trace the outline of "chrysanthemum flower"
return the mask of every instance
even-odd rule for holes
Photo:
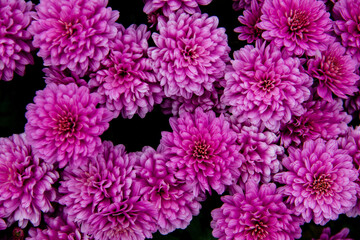
[[[263,31],[262,29],[258,28],[257,23],[260,22],[260,16],[262,15],[261,8],[262,4],[260,6],[257,0],[253,0],[252,2],[251,0],[251,8],[244,10],[243,14],[238,17],[239,22],[243,25],[234,29],[235,32],[240,33],[237,38],[240,40],[245,40],[249,43],[251,43],[261,38],[261,35]]]
[[[42,0],[36,7],[37,15],[28,30],[34,36],[33,45],[39,49],[38,56],[43,58],[44,65],[57,67],[61,70],[69,69],[81,77],[85,75],[88,71],[95,71],[100,67],[100,62],[109,52],[109,43],[117,34],[116,21],[119,16],[119,12],[106,7],[109,1],[105,0]]]
[[[7,219],[8,225],[10,225],[17,220],[18,224],[21,228],[25,228],[29,220],[35,226],[40,225],[41,216],[41,212],[50,212],[54,210],[50,202],[56,199],[56,192],[52,185],[58,180],[59,174],[54,170],[53,166],[46,163],[35,154],[31,146],[25,139],[25,134],[15,134],[7,138],[0,138],[0,218]]]
[[[347,237],[349,233],[350,232],[348,228],[343,228],[340,232],[335,235],[331,235],[331,228],[330,227],[324,228],[322,233],[319,239],[316,240],[354,240],[352,239]],[[314,237],[313,240],[315,240]]]
[[[168,17],[171,13],[175,12],[180,9],[181,9],[188,13],[189,14],[193,14],[196,12],[200,12],[199,5],[207,5],[213,0],[144,0],[145,5],[143,9],[144,12],[149,15],[157,11],[161,11],[164,15]]]
[[[210,17],[206,14],[196,13],[192,15],[186,14],[180,10],[176,13],[171,13],[167,22],[161,17],[158,24],[159,33],[153,33],[152,37],[157,47],[150,47],[148,53],[150,57],[154,60],[154,70],[161,85],[163,86],[166,97],[179,96],[189,99],[194,94],[200,96],[206,91],[214,91],[214,83],[224,76],[226,64],[230,59],[228,55],[230,50],[224,28],[218,28],[218,17]]]
[[[117,115],[121,114],[125,118],[132,118],[135,114],[139,114],[142,118],[153,109],[154,104],[159,104],[162,100],[163,92],[153,70],[153,63],[147,56],[148,44],[148,40],[150,36],[150,31],[147,31],[146,25],[137,26],[133,24],[129,28],[125,29],[121,24],[118,28],[118,33],[111,45],[110,54],[101,62],[102,66],[100,70],[95,73],[90,75],[91,79],[89,83],[90,88],[94,88],[102,97],[102,102],[106,107]]]
[[[198,215],[201,205],[194,196],[192,187],[177,179],[174,175],[166,166],[166,162],[167,160],[164,155],[157,152],[151,147],[143,147],[142,152],[134,153],[132,157],[136,158],[136,168],[143,193],[141,198],[147,201],[152,202],[159,213],[157,220],[158,229],[161,234],[165,235],[173,231],[178,228],[185,229],[190,223],[193,216]]]
[[[266,40],[272,40],[279,47],[284,47],[288,53],[297,55],[299,56],[305,54],[309,56],[314,56],[317,50],[322,51],[327,49],[327,43],[330,39],[329,31],[331,30],[332,24],[330,19],[330,15],[326,10],[325,4],[321,1],[313,0],[265,0],[262,9],[263,14],[261,17],[261,21],[257,26],[265,31],[261,36]]]
[[[347,151],[340,148],[336,140],[330,140],[327,142],[320,138],[314,141],[309,140],[304,143],[302,148],[288,147],[289,157],[283,159],[282,164],[288,170],[274,175],[274,180],[286,186],[281,187],[281,192],[288,196],[287,201],[294,210],[296,215],[301,215],[307,223],[313,220],[315,224],[325,225],[329,220],[336,220],[340,214],[345,213],[355,206],[357,199],[358,186],[355,181],[357,180],[359,175],[352,162],[352,158]]]
[[[31,43],[32,39],[31,34],[26,30],[31,22],[34,12],[32,11],[33,5],[32,1],[26,2],[23,0],[1,0],[0,3],[0,74],[0,80],[9,81],[13,79],[14,72],[22,76],[25,74],[25,66],[29,64],[33,64],[34,62],[33,58],[30,52],[33,48]]]
[[[46,215],[44,217],[45,222],[47,225],[47,229],[34,228],[30,228],[28,232],[29,236],[25,240],[40,240],[38,239],[45,240],[88,240],[92,239],[87,235],[81,233],[79,228],[72,222],[67,220],[65,214],[61,214],[56,217],[52,218]]]
[[[74,83],[79,86],[88,86],[87,82],[83,79],[79,77],[79,76],[68,70],[61,71],[59,68],[55,67],[49,67],[47,68],[43,68],[43,72],[45,73],[44,79],[46,84],[54,83],[58,85],[60,84],[64,84],[65,85],[70,83]]]
[[[234,59],[232,62],[233,70],[226,72],[225,76],[226,84],[222,98],[223,103],[231,107],[228,110],[236,116],[241,115],[250,119],[255,123],[263,122],[266,127],[274,132],[278,131],[281,123],[286,123],[294,116],[300,116],[304,111],[303,107],[301,103],[308,99],[310,95],[310,87],[312,83],[312,79],[303,71],[299,58],[286,57],[272,42],[266,46],[266,42],[261,43],[258,39],[255,47],[251,45],[247,45],[234,53]]]
[[[360,65],[360,36],[359,31],[360,17],[359,19],[360,13],[360,0],[340,0],[335,3],[333,10],[333,14],[335,19],[334,26],[334,30],[337,35],[341,38],[342,45],[346,48],[348,53],[354,57]]]
[[[300,224],[302,224],[302,219],[294,216],[292,211],[283,203],[283,195],[278,193],[274,183],[259,185],[251,181],[246,184],[245,192],[236,193],[232,196],[222,196],[223,205],[220,208],[214,209],[211,213],[213,219],[211,223],[213,230],[213,236],[220,240],[237,239],[262,239],[266,240],[275,239],[295,239],[301,237],[301,231]]]
[[[194,185],[194,195],[196,196],[207,191],[211,192],[211,189],[215,190],[218,194],[222,194],[225,190],[225,186],[230,185],[239,177],[239,167],[243,161],[243,157],[239,152],[239,147],[236,142],[236,133],[230,129],[229,124],[222,115],[216,118],[214,111],[203,112],[202,108],[197,108],[193,114],[185,112],[178,118],[173,117],[169,121],[173,132],[162,132],[159,149],[164,153],[167,160],[167,166],[174,172],[176,178],[185,182],[190,185]]]
[[[147,238],[151,238],[153,232],[157,230],[155,221],[157,212],[153,204],[147,201],[141,199],[141,185],[136,182],[136,173],[134,169],[134,159],[129,157],[126,153],[124,145],[118,145],[114,146],[110,141],[104,141],[103,146],[103,151],[96,156],[87,158],[87,163],[77,167],[69,166],[65,168],[63,175],[63,179],[60,183],[59,191],[63,196],[59,199],[59,203],[65,205],[65,213],[69,216],[69,220],[79,224],[82,232],[91,236],[99,240],[122,239],[131,239],[138,240]]]
[[[100,136],[109,126],[109,122],[113,116],[106,108],[96,108],[100,97],[96,94],[90,94],[88,88],[83,86],[79,87],[73,82],[67,85],[51,83],[43,90],[38,90],[33,103],[27,105],[27,111],[25,115],[28,121],[25,126],[25,131],[29,142],[45,161],[52,163],[59,162],[59,167],[62,168],[69,162],[72,164],[82,164],[82,159],[94,154],[102,148]]]
[[[335,139],[341,135],[345,135],[348,129],[348,123],[352,120],[351,116],[346,113],[343,108],[343,103],[340,99],[336,99],[330,102],[321,99],[307,101],[303,105],[306,110],[301,116],[295,116],[287,123],[281,126],[280,130],[281,144],[286,148],[291,145],[298,146],[307,140],[314,140],[320,137],[326,140]]]
[[[281,164],[277,157],[283,154],[284,149],[277,144],[278,140],[278,137],[275,133],[265,130],[264,127],[251,124],[242,121],[241,119],[230,115],[229,120],[231,123],[231,127],[237,134],[237,142],[240,147],[240,153],[244,156],[245,160],[240,168],[240,177],[236,184],[244,188],[244,184],[251,179],[257,183],[266,183],[270,182],[272,175],[278,172]]]
[[[350,55],[345,55],[345,48],[341,46],[341,44],[337,42],[332,42],[324,52],[318,52],[315,56],[315,58],[311,59],[307,62],[309,74],[317,81],[316,87],[318,95],[328,101],[333,101],[332,94],[333,94],[341,98],[347,99],[347,95],[353,95],[355,91],[359,91],[357,87],[357,82],[360,78],[359,75],[355,74],[355,70],[357,67],[356,63]]]

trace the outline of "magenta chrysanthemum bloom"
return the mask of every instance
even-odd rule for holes
[[[194,185],[194,195],[196,196],[207,191],[211,192],[211,189],[215,190],[218,194],[222,194],[225,190],[225,186],[230,185],[239,177],[239,168],[244,159],[239,152],[240,147],[236,144],[236,133],[230,129],[229,124],[222,115],[216,118],[214,111],[203,112],[202,108],[197,108],[193,114],[185,112],[178,118],[170,118],[169,122],[172,128],[173,132],[162,132],[159,149],[164,153],[167,160],[167,166],[174,172],[177,179],[185,181],[188,185]]]
[[[341,38],[342,45],[347,48],[347,53],[351,54],[360,64],[360,35],[359,31],[360,17],[359,19],[360,13],[360,0],[340,0],[335,3],[333,10],[334,17],[336,21],[334,23],[334,30],[337,35]]]
[[[307,223],[313,220],[315,224],[325,225],[329,220],[336,220],[340,214],[347,213],[356,203],[357,199],[356,195],[358,190],[358,186],[355,182],[359,175],[352,162],[352,159],[346,150],[340,149],[336,140],[330,140],[327,142],[320,138],[314,141],[309,140],[304,143],[302,148],[288,147],[289,157],[283,159],[282,164],[288,170],[274,175],[274,180],[285,185],[279,189],[288,197],[286,202],[294,209],[296,215],[301,215]]]
[[[143,9],[144,12],[149,15],[157,11],[161,11],[164,15],[168,17],[171,13],[175,12],[180,9],[181,9],[188,13],[189,14],[193,14],[197,12],[200,12],[199,5],[208,5],[213,0],[144,0],[145,5]]]
[[[32,11],[33,7],[32,1],[26,2],[23,0],[1,0],[0,3],[0,74],[0,80],[9,81],[13,79],[14,72],[22,76],[25,74],[25,66],[29,64],[33,64],[34,62],[33,58],[30,52],[33,48],[31,43],[32,39],[31,35],[27,30],[27,29],[31,22],[34,12]]]
[[[331,228],[330,227],[324,228],[322,233],[319,239],[316,240],[354,240],[352,239],[347,237],[349,233],[350,232],[348,228],[343,228],[340,232],[335,235],[331,235]],[[315,240],[314,237],[313,240]]]
[[[270,182],[272,175],[278,172],[281,164],[277,157],[283,154],[284,149],[277,144],[278,140],[278,136],[272,132],[264,130],[264,127],[253,125],[243,121],[236,117],[232,116],[230,117],[231,127],[237,134],[237,142],[240,147],[240,153],[246,158],[240,168],[240,177],[236,184],[244,188],[244,184],[251,179],[251,180],[257,183],[261,182],[266,183]]]
[[[45,77],[44,77],[46,85],[47,84],[54,83],[58,85],[62,84],[66,85],[70,83],[74,83],[79,86],[88,86],[87,82],[83,79],[79,77],[79,76],[68,70],[61,71],[59,68],[54,67],[51,67],[47,68],[43,68],[43,72],[45,73]]]
[[[56,192],[52,185],[58,180],[59,174],[54,170],[53,166],[46,163],[35,154],[31,146],[25,139],[25,134],[15,134],[7,138],[0,138],[0,218],[6,218],[9,226],[16,220],[21,228],[25,228],[29,220],[35,226],[40,225],[41,216],[41,212],[50,212],[54,210],[50,202],[56,199]]]
[[[266,127],[274,132],[278,131],[281,123],[286,123],[294,116],[300,116],[304,111],[301,103],[308,99],[310,95],[310,90],[309,88],[312,84],[312,79],[303,71],[299,58],[286,57],[272,42],[266,46],[266,42],[261,43],[258,39],[255,47],[251,45],[247,45],[234,53],[234,59],[232,62],[233,70],[229,70],[225,75],[226,84],[222,98],[223,103],[231,107],[229,111],[235,115],[241,115],[249,119],[255,123],[263,122]]]
[[[258,28],[257,23],[260,22],[260,16],[262,15],[261,8],[262,4],[260,6],[257,0],[252,0],[251,3],[251,8],[244,10],[243,14],[238,17],[239,22],[243,25],[234,29],[235,32],[240,33],[238,37],[239,40],[245,40],[249,43],[251,43],[257,40],[257,39],[261,39],[261,35],[263,31],[263,30]]]
[[[89,82],[89,86],[99,93],[102,97],[102,102],[106,107],[117,115],[121,114],[125,118],[131,118],[136,114],[143,118],[149,112],[153,109],[154,104],[159,104],[162,100],[163,92],[157,80],[153,71],[153,62],[147,57],[148,41],[151,32],[147,30],[146,25],[137,26],[133,24],[129,28],[125,29],[121,24],[118,28],[118,33],[111,46],[110,54],[103,60],[101,69],[95,73],[90,75],[91,79]]]
[[[141,198],[147,201],[152,202],[159,213],[157,220],[158,229],[161,234],[165,235],[173,231],[178,228],[185,229],[190,223],[193,216],[198,215],[201,207],[201,204],[195,199],[191,185],[184,184],[184,182],[177,179],[171,171],[166,166],[167,159],[161,154],[157,152],[151,147],[144,147],[142,151],[133,155],[136,159],[136,168],[143,193]]]
[[[60,68],[62,70],[68,69],[81,77],[85,75],[88,71],[95,71],[99,68],[101,60],[108,54],[110,49],[109,42],[116,36],[117,30],[117,25],[116,21],[119,16],[119,12],[106,7],[109,1],[105,0],[41,0],[36,7],[37,15],[28,30],[34,36],[33,45],[39,49],[38,56],[43,58],[45,66],[52,66]]]
[[[353,95],[353,93],[360,90],[357,87],[357,82],[360,78],[359,75],[355,74],[355,70],[357,67],[355,62],[350,55],[345,55],[345,48],[341,46],[339,42],[334,42],[329,45],[327,50],[322,52],[318,52],[315,56],[315,58],[311,59],[307,62],[309,74],[318,82],[316,86],[317,92],[320,97],[328,101],[333,101],[332,94],[333,94],[341,98],[347,98],[347,95]]]
[[[76,168],[72,166],[66,167],[63,176],[59,190],[63,195],[58,202],[66,206],[64,210],[69,217],[69,220],[79,224],[82,232],[91,236],[99,240],[122,239],[130,239],[139,240],[152,237],[152,233],[157,230],[155,221],[157,212],[153,204],[147,201],[141,199],[141,185],[136,182],[136,173],[134,169],[134,159],[129,157],[126,153],[124,145],[118,145],[114,146],[110,141],[104,141],[103,146],[103,151],[94,157],[87,158],[87,163]]]
[[[262,9],[263,14],[261,17],[261,21],[257,26],[265,31],[261,36],[266,40],[271,40],[279,47],[284,47],[288,53],[297,55],[299,56],[305,54],[312,57],[318,50],[322,51],[327,49],[327,43],[330,39],[329,31],[332,29],[332,23],[330,19],[330,15],[326,10],[324,2],[315,0],[265,0]]]
[[[306,110],[301,116],[295,116],[287,123],[281,126],[280,130],[281,144],[286,148],[291,145],[298,146],[307,140],[314,140],[321,137],[326,140],[335,139],[340,136],[345,135],[348,129],[348,124],[352,120],[351,116],[346,113],[342,107],[343,103],[340,99],[336,99],[330,102],[320,99],[316,100],[310,100],[303,104]]]
[[[259,187],[256,183],[251,181],[246,184],[245,192],[236,193],[232,196],[222,196],[223,205],[220,208],[214,209],[211,213],[213,219],[211,223],[213,230],[213,236],[220,240],[237,239],[260,239],[264,240],[281,239],[296,239],[301,237],[301,231],[300,224],[302,224],[301,218],[294,216],[291,210],[287,208],[283,201],[283,195],[279,194],[274,183],[264,184]]]
[[[192,15],[179,11],[170,15],[167,22],[162,18],[159,19],[158,27],[160,33],[153,33],[152,37],[157,47],[150,47],[148,52],[150,57],[154,60],[154,70],[161,85],[163,86],[166,97],[179,96],[189,99],[194,94],[200,96],[206,91],[214,91],[214,83],[224,76],[226,64],[230,59],[228,55],[230,50],[224,28],[218,28],[218,17],[210,17],[206,14],[196,13]]]
[[[67,85],[51,83],[43,90],[38,90],[33,103],[27,105],[27,111],[25,115],[28,121],[25,126],[25,131],[29,142],[45,161],[52,163],[59,162],[59,167],[62,168],[68,163],[78,165],[82,164],[83,159],[94,154],[102,148],[100,136],[109,126],[109,122],[113,116],[106,108],[96,108],[100,97],[96,94],[90,94],[89,89],[83,86],[79,87],[73,82]]]
[[[67,220],[65,216],[60,215],[54,218],[45,215],[44,219],[47,225],[47,229],[33,228],[29,229],[28,234],[30,235],[25,240],[40,240],[38,239],[45,240],[88,240],[92,239],[87,235],[81,233],[79,228],[72,222]]]

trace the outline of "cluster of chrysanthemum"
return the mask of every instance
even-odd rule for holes
[[[211,0],[145,0],[143,9],[154,28],[150,31],[145,24],[125,27],[118,22],[119,12],[110,8],[107,0],[42,0],[36,5],[20,0],[0,1],[0,52],[0,80],[12,80],[14,72],[23,76],[25,65],[32,63],[32,52],[43,58],[46,87],[36,92],[33,102],[27,105],[25,132],[0,139],[0,230],[5,229],[15,223],[23,229],[31,222],[28,239],[148,239],[157,231],[165,235],[179,228],[184,229],[199,212],[203,201],[211,194],[224,194],[221,207],[212,211],[213,236],[220,239],[297,239],[301,237],[301,226],[312,221],[322,226],[344,214],[354,218],[360,214],[360,127],[355,127],[353,119],[359,118],[360,0],[323,1],[317,0],[234,0],[233,7],[241,25],[235,29],[245,46],[235,51],[231,57],[225,29],[219,26],[219,18],[201,12],[199,6],[210,4]],[[143,118],[158,104],[170,118],[171,131],[163,132],[157,149],[145,145],[142,151],[128,153],[123,144],[116,145],[101,138],[114,117],[132,118],[135,114]],[[349,230],[344,230],[331,238],[329,229],[325,229],[320,239],[346,239]],[[42,219],[47,228],[39,228]],[[149,47],[150,35],[155,45]]]

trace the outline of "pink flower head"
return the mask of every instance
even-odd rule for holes
[[[286,148],[291,145],[298,146],[307,140],[314,140],[320,137],[326,140],[335,139],[340,136],[345,135],[348,129],[348,124],[352,120],[351,116],[346,113],[343,108],[343,103],[340,99],[336,99],[331,102],[328,102],[322,99],[313,100],[304,103],[305,111],[301,116],[295,116],[287,123],[281,126],[280,131],[281,143]]]
[[[113,116],[106,108],[96,108],[99,102],[99,98],[97,94],[90,94],[88,88],[83,86],[79,87],[73,82],[67,85],[51,83],[43,90],[38,90],[34,99],[34,103],[28,104],[27,111],[25,115],[28,121],[24,128],[29,142],[44,160],[51,163],[58,162],[61,169],[69,162],[78,165],[82,164],[83,159],[94,154],[102,148],[100,136],[109,126],[109,122]]]
[[[109,43],[117,34],[116,21],[119,16],[119,12],[106,7],[109,1],[105,0],[42,0],[36,7],[37,15],[29,28],[29,32],[34,36],[33,45],[39,49],[38,56],[43,58],[45,66],[50,66],[59,67],[61,71],[67,69],[82,77],[90,71],[96,71],[100,65],[100,61],[109,53]]]
[[[354,240],[352,239],[347,237],[349,233],[350,232],[348,228],[343,228],[340,232],[335,235],[331,235],[331,228],[330,227],[324,228],[322,233],[319,239],[316,240]],[[315,240],[314,238],[313,240]]]
[[[314,56],[317,50],[324,51],[327,47],[327,43],[330,39],[329,31],[331,30],[332,24],[330,19],[330,15],[326,10],[324,2],[315,0],[265,0],[262,9],[263,14],[261,17],[261,21],[257,26],[265,31],[261,36],[266,40],[271,40],[279,47],[284,47],[288,53],[297,55],[299,56],[305,54],[309,56]]]
[[[288,197],[287,202],[294,210],[296,215],[301,215],[307,223],[313,220],[315,224],[325,225],[329,220],[336,220],[340,214],[345,213],[355,206],[357,199],[358,186],[355,181],[357,180],[359,175],[352,162],[352,159],[346,150],[340,149],[336,140],[330,140],[327,142],[320,138],[314,141],[310,139],[304,143],[302,148],[288,147],[289,157],[283,159],[282,164],[288,170],[274,175],[274,180],[286,186],[281,187],[281,191]]]
[[[60,84],[64,84],[65,85],[70,83],[74,83],[79,86],[88,86],[87,82],[83,79],[79,77],[79,76],[68,70],[61,71],[59,68],[55,67],[50,67],[48,68],[43,68],[43,72],[45,73],[45,77],[44,77],[46,85],[47,84],[54,83],[58,85]]]
[[[237,116],[242,115],[255,123],[263,122],[266,127],[274,132],[278,131],[281,123],[289,122],[293,116],[299,116],[305,111],[301,103],[308,99],[310,95],[310,87],[312,83],[312,79],[308,76],[302,68],[299,58],[286,57],[272,42],[267,47],[265,42],[257,41],[255,47],[251,45],[247,45],[234,53],[234,59],[232,62],[233,70],[229,70],[225,75],[226,84],[222,98],[223,103],[230,106],[230,112]]]
[[[142,198],[147,201],[152,202],[159,213],[157,220],[158,229],[161,234],[165,235],[173,231],[178,228],[185,229],[190,223],[193,215],[198,215],[201,207],[201,204],[195,199],[191,185],[184,184],[184,181],[178,180],[170,170],[166,166],[167,159],[165,158],[163,154],[156,152],[152,147],[144,147],[142,151],[133,155],[136,159],[136,168],[143,193]]]
[[[199,96],[203,95],[206,90],[210,92],[214,90],[214,83],[224,76],[226,64],[230,59],[228,55],[230,50],[224,28],[218,28],[218,17],[210,17],[206,14],[194,13],[196,14],[190,15],[178,10],[178,12],[170,14],[168,22],[161,18],[158,25],[159,33],[153,33],[152,37],[157,47],[150,47],[148,52],[150,57],[154,60],[154,69],[161,86],[164,86],[165,97],[177,96],[181,96],[188,99],[194,94]]]
[[[334,26],[334,30],[337,35],[341,38],[342,45],[347,48],[347,53],[353,56],[357,61],[360,65],[360,28],[359,30],[360,22],[360,0],[340,0],[335,3],[333,10],[333,14],[335,19]]]
[[[27,29],[31,22],[34,12],[32,11],[33,7],[32,1],[26,2],[23,0],[1,0],[0,3],[0,80],[9,81],[13,79],[14,72],[22,76],[25,74],[25,66],[29,64],[33,64],[34,62],[31,52],[33,49],[31,42],[32,38],[31,34],[27,30]]]
[[[65,168],[63,175],[63,179],[60,183],[59,191],[63,196],[59,199],[59,203],[65,205],[65,213],[69,216],[69,220],[79,224],[82,232],[91,236],[99,240],[122,239],[131,239],[138,240],[147,238],[151,238],[153,232],[157,231],[155,220],[157,213],[152,203],[140,199],[141,197],[141,186],[135,181],[136,177],[136,173],[134,169],[134,159],[129,157],[126,153],[124,145],[118,145],[114,146],[110,141],[104,141],[103,146],[103,151],[93,157],[87,158],[87,162],[77,167],[69,166]]]
[[[153,62],[147,57],[148,41],[150,34],[145,24],[138,26],[133,24],[129,28],[125,29],[121,24],[118,28],[118,33],[111,45],[110,54],[101,62],[103,66],[95,73],[90,75],[91,79],[88,85],[102,96],[102,103],[117,116],[120,112],[124,118],[132,118],[135,114],[139,114],[142,118],[153,109],[154,104],[159,104],[162,100],[163,91],[158,82],[153,71]]]
[[[308,67],[308,71],[311,76],[319,82],[316,87],[318,95],[328,101],[332,101],[332,94],[333,94],[341,98],[347,98],[347,95],[352,95],[358,90],[357,86],[357,82],[360,78],[359,75],[355,74],[356,64],[350,55],[345,55],[345,48],[341,46],[339,42],[334,42],[328,45],[328,49],[320,53],[319,51],[316,55],[314,59],[310,59],[307,63]]]
[[[259,187],[259,185],[251,181],[246,184],[245,192],[240,192],[236,193],[232,196],[222,196],[223,205],[220,208],[214,209],[211,213],[213,219],[211,223],[213,230],[213,236],[220,240],[237,239],[244,239],[248,240],[257,239],[267,240],[280,239],[293,239],[301,237],[301,230],[300,226],[302,222],[301,218],[294,216],[292,211],[283,203],[283,195],[278,193],[274,183],[264,184]]]
[[[174,172],[176,178],[185,182],[190,185],[194,185],[194,195],[196,196],[207,191],[211,192],[211,189],[215,190],[218,194],[222,194],[225,190],[225,186],[230,185],[239,177],[239,168],[244,159],[239,152],[239,147],[236,142],[236,133],[230,129],[229,124],[222,115],[220,117],[216,117],[213,111],[204,112],[201,108],[197,108],[193,114],[185,112],[181,114],[179,118],[171,117],[170,122],[173,132],[162,132],[159,149],[163,152],[167,161],[167,166]]]
[[[163,15],[168,17],[171,13],[175,12],[180,9],[181,9],[188,13],[189,14],[193,14],[197,12],[200,12],[199,5],[208,5],[213,0],[144,0],[145,4],[143,11],[147,14],[149,15],[155,13],[156,11],[160,11],[164,14]]]
[[[15,134],[7,138],[0,138],[0,218],[6,218],[9,226],[16,221],[21,228],[25,228],[29,220],[35,226],[40,225],[41,216],[41,212],[50,212],[54,210],[50,202],[56,199],[56,192],[52,185],[58,180],[59,174],[54,170],[53,166],[45,162],[35,154],[31,146],[25,139],[25,134]]]
[[[260,18],[262,14],[261,10],[261,6],[263,6],[258,3],[258,0],[252,0],[251,3],[251,8],[244,10],[243,14],[238,17],[239,22],[243,25],[234,29],[235,32],[240,33],[238,37],[239,40],[245,40],[249,43],[251,43],[257,40],[257,39],[261,39],[261,35],[263,31],[262,29],[258,28],[257,24],[260,22]]]

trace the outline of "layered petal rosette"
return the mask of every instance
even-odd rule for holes
[[[330,36],[329,32],[332,27],[332,23],[329,12],[327,12],[324,2],[315,0],[265,0],[262,9],[261,21],[257,26],[265,31],[261,36],[266,40],[272,41],[279,47],[284,47],[287,52],[299,56],[303,55],[304,53],[309,56],[314,56],[317,50],[321,51],[326,50],[328,41],[330,40]]]
[[[236,142],[236,133],[231,129],[229,124],[222,115],[220,117],[216,117],[213,111],[204,112],[201,108],[197,108],[194,113],[183,112],[178,119],[174,117],[169,120],[173,132],[162,132],[159,149],[164,154],[167,161],[166,165],[175,173],[175,177],[180,180],[185,181],[186,184],[193,185],[195,197],[200,193],[211,192],[211,189],[215,190],[218,194],[222,194],[225,190],[225,186],[230,185],[239,177],[239,168],[244,159],[242,155],[239,153],[240,147]]]
[[[188,13],[189,14],[193,14],[197,12],[200,12],[199,5],[208,5],[213,0],[144,0],[145,5],[143,9],[144,12],[149,15],[154,13],[157,12],[162,12],[163,16],[168,16],[172,13],[177,11],[177,10],[181,9]]]
[[[317,94],[328,101],[332,101],[333,99],[332,95],[345,99],[347,98],[347,95],[353,95],[354,93],[359,91],[357,83],[360,78],[355,72],[357,68],[357,63],[352,59],[351,55],[345,54],[345,48],[341,46],[341,44],[337,42],[332,42],[325,51],[316,53],[315,58],[309,60],[307,63],[309,73],[316,81],[316,86]]]
[[[274,183],[264,184],[260,186],[250,180],[246,185],[244,192],[239,192],[231,195],[221,197],[223,204],[220,208],[214,209],[211,213],[213,219],[211,223],[213,230],[213,236],[220,240],[237,239],[261,239],[265,240],[280,239],[296,239],[301,237],[301,230],[300,226],[303,220],[292,213],[294,212],[286,206],[283,201],[283,195],[278,192]]]
[[[45,89],[37,91],[34,102],[27,105],[27,111],[25,115],[28,121],[25,126],[25,131],[29,142],[44,160],[50,163],[58,162],[61,169],[68,163],[78,165],[82,164],[83,159],[97,153],[102,147],[100,136],[109,126],[109,122],[114,115],[105,108],[97,108],[99,101],[99,96],[94,93],[90,93],[88,88],[83,86],[79,87],[73,82],[67,85],[51,83],[47,85]]]
[[[136,168],[143,193],[142,198],[147,201],[152,202],[159,213],[157,219],[158,230],[161,234],[165,235],[173,231],[178,228],[185,229],[190,223],[193,216],[198,215],[201,205],[194,196],[192,187],[183,181],[176,178],[174,173],[169,170],[166,166],[167,159],[165,158],[163,154],[159,153],[150,147],[144,147],[141,152],[135,153],[132,157],[136,158]]]
[[[230,106],[229,112],[237,116],[241,115],[248,118],[256,124],[262,123],[269,129],[275,132],[279,130],[281,123],[289,122],[293,116],[299,116],[305,111],[301,103],[308,99],[310,95],[310,87],[312,84],[312,79],[306,74],[301,65],[299,58],[288,57],[284,54],[272,43],[266,46],[266,42],[257,41],[255,47],[251,45],[247,45],[234,53],[234,60],[232,60],[233,70],[229,70],[225,75],[226,84],[222,98],[223,103]]]
[[[188,99],[195,95],[201,96],[206,90],[210,92],[214,90],[214,83],[224,76],[226,64],[230,59],[229,54],[230,49],[227,43],[227,36],[224,28],[218,28],[219,21],[217,17],[210,17],[206,14],[196,13],[192,15],[187,14],[179,10],[178,12],[170,14],[168,22],[160,17],[158,25],[159,33],[153,33],[152,37],[157,47],[150,47],[148,51],[149,56],[154,60],[154,69],[161,86],[164,86],[165,97],[177,96],[181,96]]]
[[[357,199],[358,186],[356,182],[359,174],[353,165],[352,158],[347,151],[339,148],[337,140],[332,140],[326,141],[320,138],[314,141],[310,139],[304,143],[302,148],[288,147],[289,156],[283,159],[282,164],[287,171],[279,173],[274,176],[274,180],[286,186],[280,188],[282,193],[288,196],[286,201],[294,210],[296,215],[301,215],[307,223],[313,220],[315,224],[325,225],[329,220],[336,220],[340,214],[346,213],[355,206]]]
[[[334,30],[337,35],[341,38],[341,42],[343,46],[347,48],[347,53],[353,56],[353,58],[357,60],[358,64],[360,64],[360,34],[359,30],[360,18],[359,19],[360,13],[360,0],[340,0],[335,3],[333,10],[333,14],[335,19],[334,26]]]
[[[59,177],[58,172],[54,170],[53,165],[47,164],[45,161],[35,154],[30,144],[26,140],[24,132],[23,134],[15,134],[7,138],[0,138],[0,218],[6,219],[9,226],[16,221],[21,228],[25,228],[29,221],[35,226],[39,226],[41,219],[41,213],[54,211],[51,203],[56,197],[56,190],[52,187]],[[1,229],[4,221],[1,221]]]
[[[102,96],[102,102],[106,107],[117,115],[121,114],[125,118],[131,118],[136,114],[143,118],[149,112],[153,109],[154,104],[159,104],[162,100],[163,92],[153,70],[153,65],[152,60],[147,57],[148,44],[148,40],[150,36],[150,32],[144,24],[137,26],[133,24],[129,28],[125,29],[121,24],[118,28],[118,33],[111,45],[110,54],[101,62],[102,66],[100,70],[90,76],[89,86]]]
[[[33,46],[39,48],[38,56],[43,58],[44,65],[57,67],[61,70],[68,69],[81,77],[91,71],[95,71],[99,68],[101,60],[108,54],[110,49],[109,42],[113,40],[117,34],[116,21],[119,16],[119,12],[107,7],[108,0],[41,0],[39,4],[35,7],[37,14],[35,19],[31,24],[28,30],[33,36]]]
[[[23,0],[1,0],[0,3],[0,80],[8,81],[13,80],[14,72],[22,76],[25,74],[25,66],[34,63],[33,57],[31,51],[33,48],[31,43],[32,39],[32,35],[26,30],[30,24],[35,13],[33,10],[33,5],[32,1],[26,2]]]
[[[77,167],[69,166],[65,168],[60,184],[59,191],[62,195],[58,203],[65,205],[64,211],[69,216],[69,220],[74,222],[80,225],[81,232],[88,234],[98,240],[125,239],[131,239],[138,240],[152,237],[152,233],[157,230],[155,219],[158,214],[152,203],[141,199],[141,185],[136,182],[136,173],[134,169],[134,158],[129,158],[125,151],[125,147],[121,145],[114,146],[110,141],[104,141],[103,151],[95,156],[87,158],[87,163]]]

